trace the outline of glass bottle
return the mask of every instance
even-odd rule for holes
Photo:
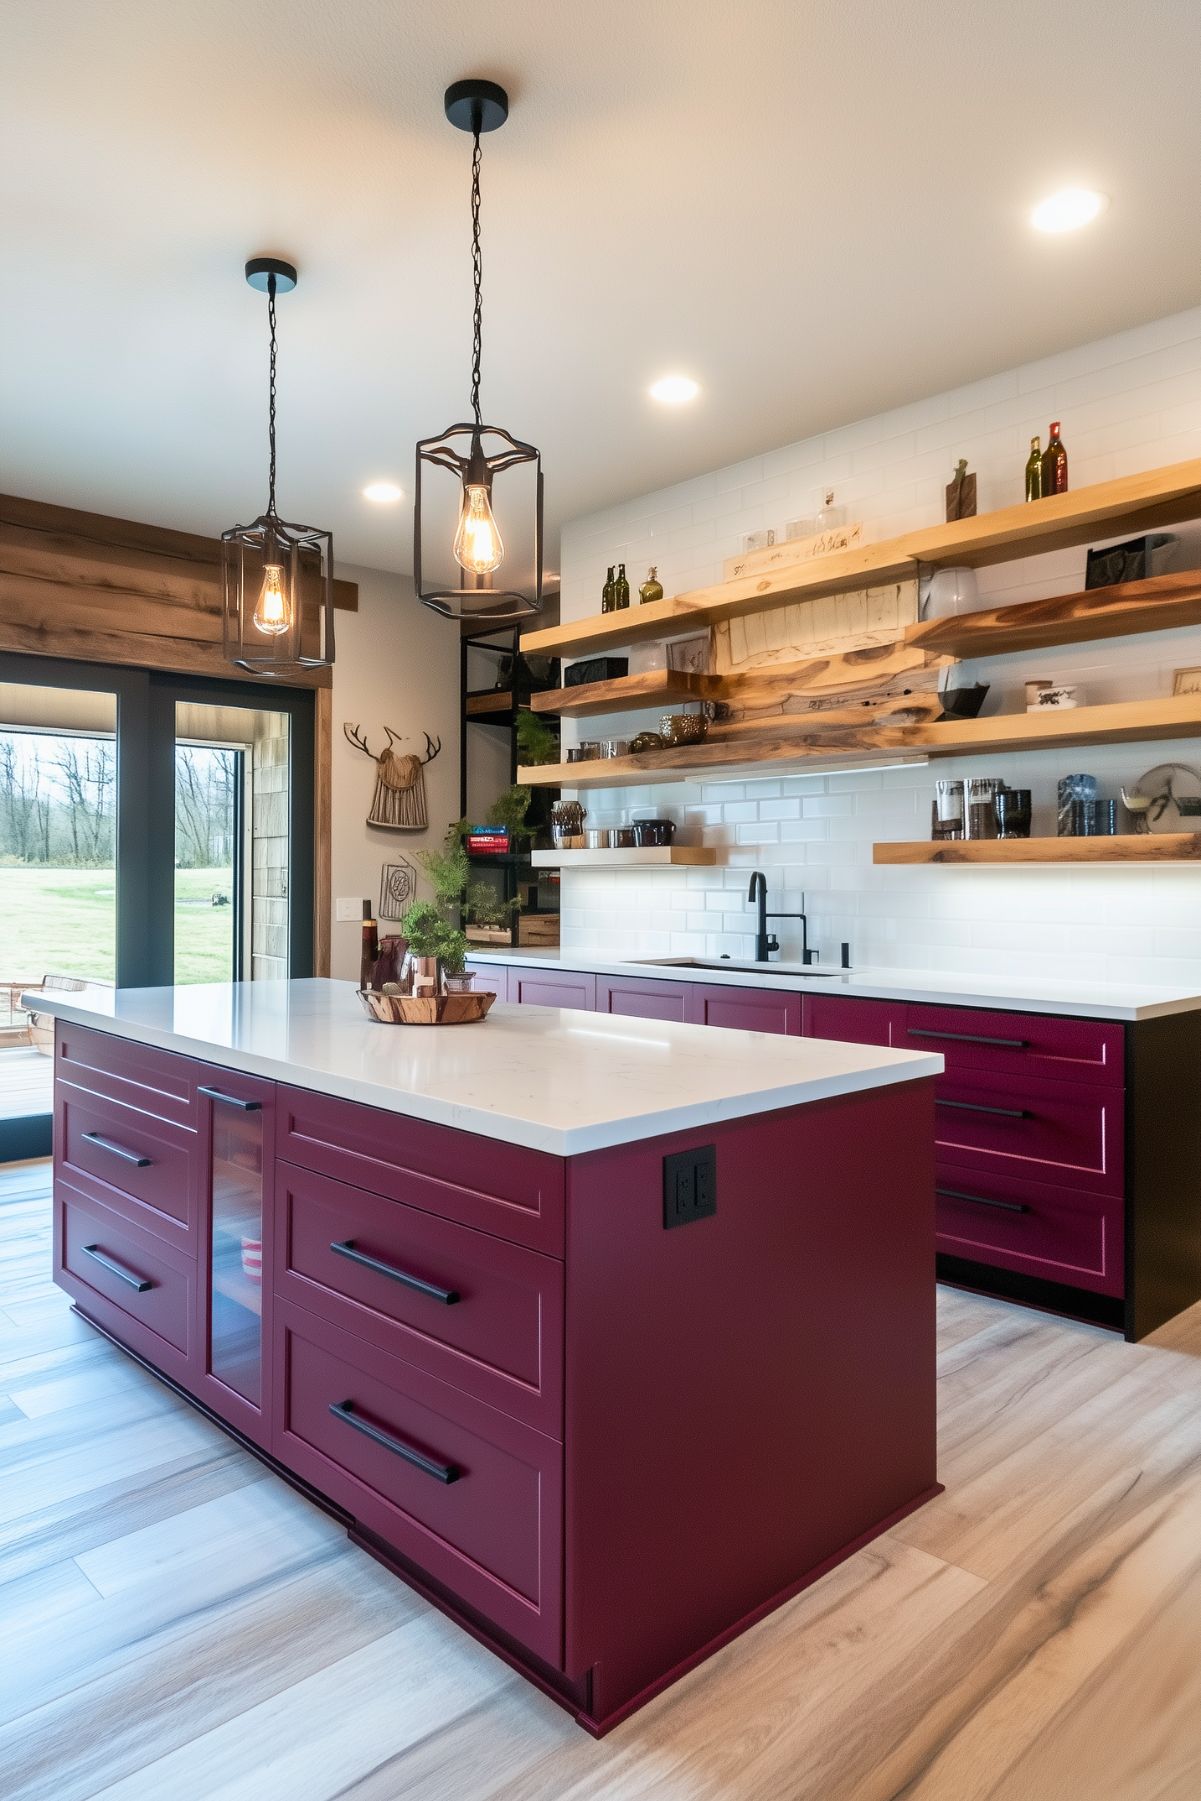
[[[845,508],[835,503],[835,494],[833,489],[824,490],[823,503],[819,508],[814,520],[815,532],[819,535],[845,523]]]
[[[1051,422],[1048,444],[1042,459],[1042,491],[1044,496],[1068,491],[1068,465],[1067,452],[1059,436],[1060,422]]]
[[[602,591],[602,613],[612,612],[615,607],[615,589],[614,566],[610,565],[607,570],[607,575]]]
[[[664,598],[664,590],[657,577],[657,566],[650,566],[648,573],[648,578],[639,588],[640,602],[644,604],[660,600]]]
[[[1040,445],[1040,437],[1036,434],[1030,439],[1030,453],[1025,466],[1025,498],[1028,502],[1041,498],[1043,491],[1043,479],[1042,456]]]
[[[614,610],[620,610],[630,607],[630,586],[626,574],[625,564],[621,563],[618,567],[618,574],[614,586]]]

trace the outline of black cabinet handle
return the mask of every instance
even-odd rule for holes
[[[258,1100],[244,1100],[240,1098],[207,1086],[198,1086],[197,1092],[212,1100],[247,1112],[261,1110],[263,1103]]]
[[[936,1104],[945,1107],[976,1112],[990,1115],[1021,1120],[1033,1117],[1028,1110],[1007,1108],[993,1105],[936,1097]]]
[[[131,1272],[99,1249],[97,1245],[84,1245],[82,1250],[111,1273],[141,1293],[148,1291],[154,1287],[154,1283]]]
[[[936,1196],[956,1200],[974,1205],[1022,1214],[1032,1211],[1026,1204],[977,1196],[965,1192],[943,1188],[935,1188]]]
[[[458,1303],[461,1298],[457,1291],[446,1289],[402,1270],[382,1260],[358,1250],[352,1241],[334,1241],[328,1246],[332,1252],[396,1281],[441,1303],[449,1305]]]
[[[951,1031],[941,1031],[926,1029],[908,1028],[908,1035],[926,1038],[937,1038],[1021,1050],[1029,1048],[1029,1041],[1009,1038]]]
[[[440,1482],[448,1484],[457,1480],[461,1473],[456,1466],[437,1462],[362,1418],[355,1410],[353,1402],[329,1403],[329,1411],[337,1418]]]
[[[150,1167],[152,1159],[112,1141],[95,1131],[85,1131],[82,1135],[84,1139],[111,1155],[140,1168]]]

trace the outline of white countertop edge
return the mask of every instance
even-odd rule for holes
[[[867,967],[815,976],[769,963],[756,968],[703,969],[649,959],[616,959],[611,954],[543,947],[469,946],[468,961],[658,980],[682,980],[704,985],[757,986],[813,994],[955,1006],[1134,1022],[1201,1010],[1201,993],[1151,985],[994,979],[899,968]]]
[[[815,1077],[722,1098],[712,1098],[567,1128],[556,1128],[510,1114],[449,1102],[438,1096],[399,1089],[289,1062],[284,1059],[213,1042],[191,1034],[91,1010],[66,993],[22,996],[22,1003],[70,1023],[251,1075],[560,1157],[569,1157],[834,1098],[937,1076],[945,1067],[941,1054],[879,1050],[881,1061],[868,1068]],[[770,1045],[771,1035],[740,1032],[740,1037],[763,1037]],[[550,1014],[560,1009],[538,1008],[527,1011]],[[386,1030],[363,1020],[364,1030]]]

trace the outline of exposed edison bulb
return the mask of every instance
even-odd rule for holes
[[[262,583],[253,615],[254,626],[265,635],[276,636],[287,632],[292,624],[292,606],[281,564],[270,562],[264,565]]]
[[[465,485],[461,512],[452,552],[461,566],[471,574],[486,575],[497,569],[503,560],[504,546],[491,509],[487,486],[481,484]]]

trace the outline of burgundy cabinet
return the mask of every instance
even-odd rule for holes
[[[276,1323],[277,1457],[452,1594],[552,1666],[562,1666],[562,1445],[413,1366],[356,1339],[333,1325],[281,1299]]]
[[[938,1250],[943,1253],[1046,1281],[1117,1297],[1124,1293],[1124,1212],[1121,1199],[1025,1179],[1006,1172],[940,1163],[935,1185]]]
[[[944,1056],[948,1074],[970,1069],[993,1074],[1087,1082],[1119,1089],[1124,1085],[1124,1028],[1120,1024],[1089,1019],[911,1003],[900,1008],[895,1039],[898,1048],[932,1050]]]
[[[713,986],[696,984],[688,986],[687,1017],[691,1023],[784,1035],[800,1035],[802,1012],[801,994],[784,990],[744,988],[740,986]]]
[[[226,1069],[196,1065],[202,1169],[200,1216],[200,1260],[197,1395],[256,1442],[269,1448],[271,1395],[267,1366],[273,1287],[269,1224],[273,1199],[275,1083]]]
[[[536,970],[514,965],[509,968],[508,1000],[516,1004],[529,1004],[568,1009],[595,1010],[597,977],[592,972],[572,972],[560,970]]]
[[[807,993],[803,996],[802,1018],[804,1035],[854,1043],[890,1046],[895,1043],[895,1025],[900,1011],[893,1003],[881,1000],[851,998],[835,995]]]
[[[937,1088],[935,1139],[940,1160],[968,1167],[1005,1171],[1030,1180],[1051,1181],[1118,1195],[1123,1192],[1124,1092],[1077,1083],[1048,1081],[1031,1075],[1021,1079],[966,1073],[942,1076]]]
[[[85,1313],[136,1353],[179,1382],[190,1384],[195,1365],[194,1351],[196,1266],[187,1254],[85,1194],[73,1190],[60,1174],[55,1183],[55,1277]]]
[[[599,1012],[628,1017],[684,1022],[689,1018],[690,983],[665,980],[597,976],[596,1008]]]
[[[134,1224],[196,1255],[198,1179],[197,1132],[146,1111],[124,1099],[119,1100],[58,1080],[54,1094],[56,1169],[74,1188],[92,1196]]]

